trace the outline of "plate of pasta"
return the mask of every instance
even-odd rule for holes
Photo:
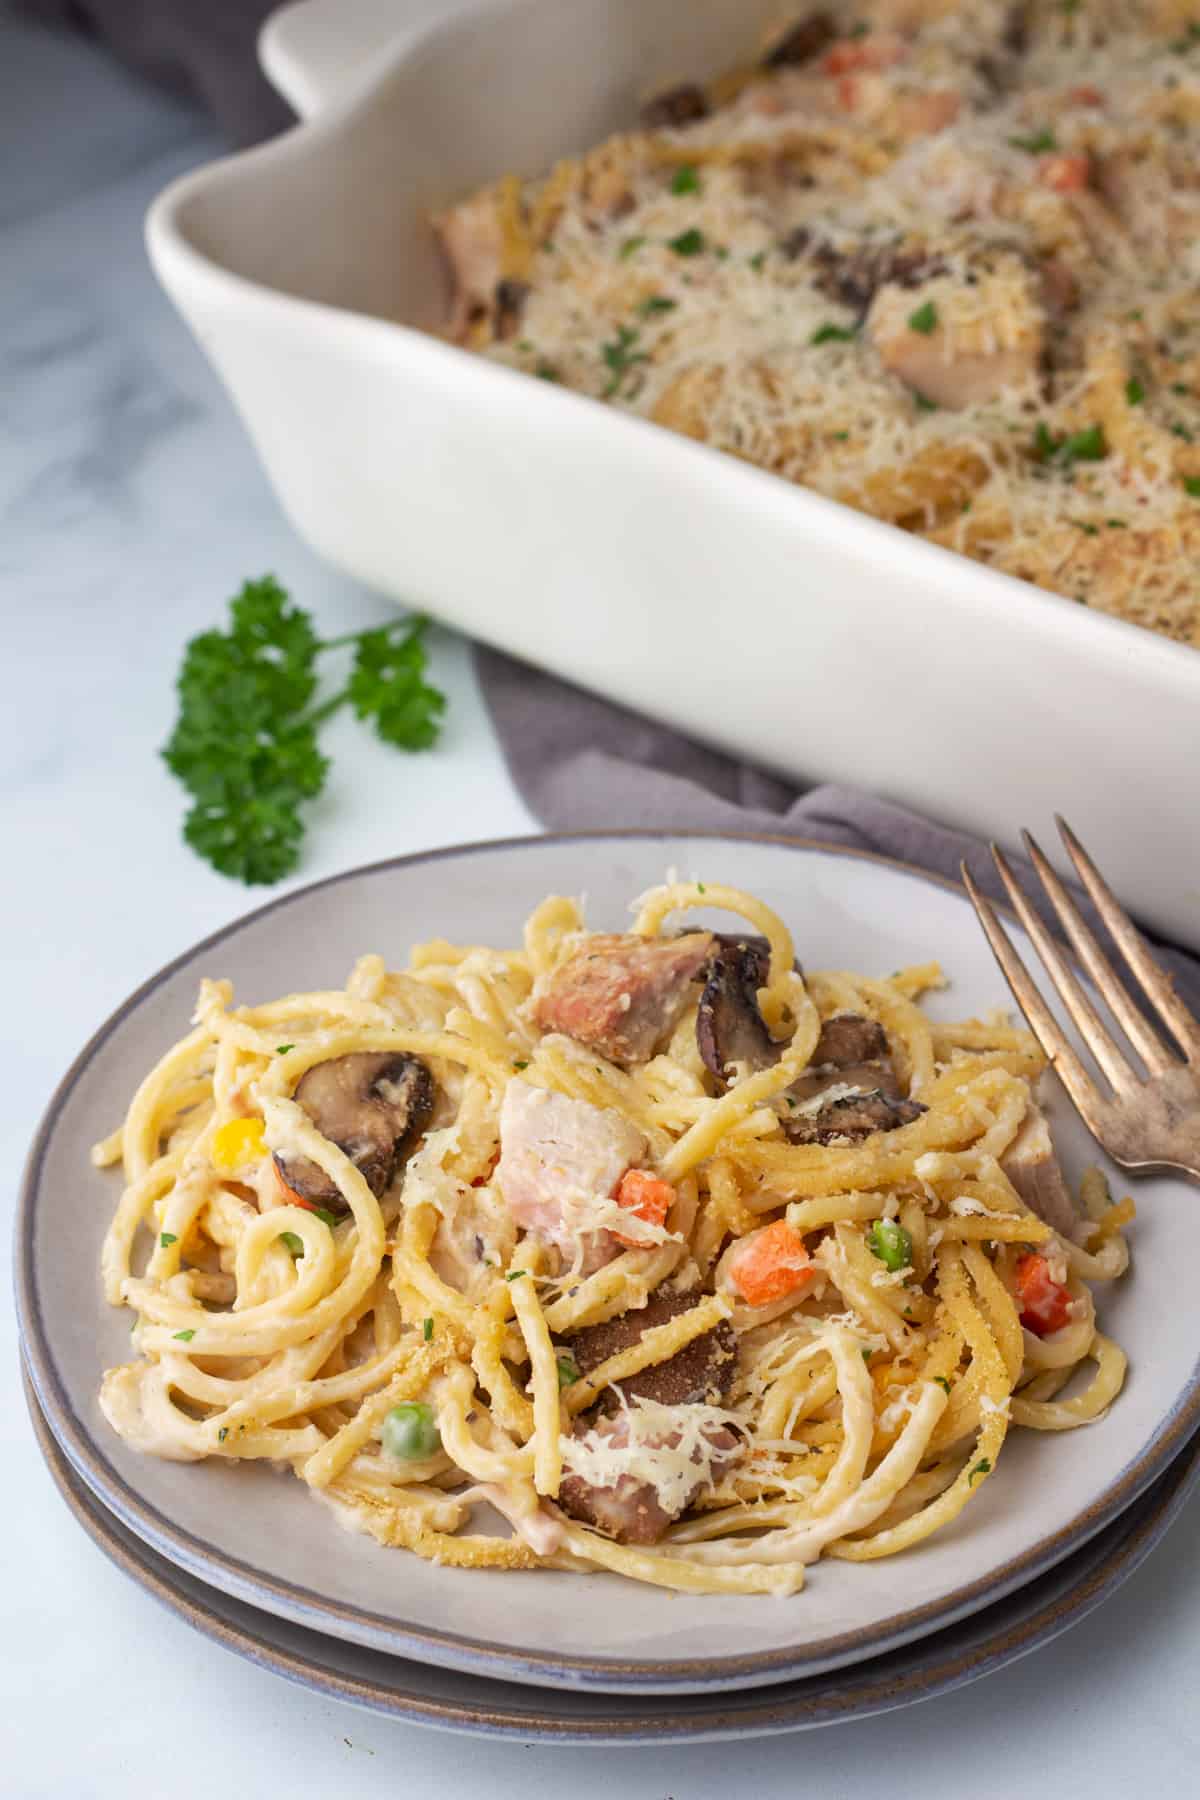
[[[1051,1085],[1032,1037],[1013,1023],[964,895],[906,867],[813,843],[605,833],[482,845],[386,862],[286,896],[218,933],[145,984],[84,1049],[53,1101],[30,1156],[19,1227],[19,1301],[26,1359],[48,1422],[79,1476],[125,1524],[176,1564],[253,1604],[337,1636],[479,1674],[616,1691],[712,1690],[796,1677],[868,1657],[958,1619],[1041,1574],[1106,1525],[1158,1475],[1200,1417],[1195,1345],[1171,1235],[1189,1231],[1181,1188],[1156,1179],[1134,1205]]]

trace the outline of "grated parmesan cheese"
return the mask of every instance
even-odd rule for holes
[[[971,0],[945,10],[937,0],[830,0],[841,33],[869,23],[863,67],[835,75],[822,60],[760,76],[690,128],[625,134],[519,190],[527,231],[509,275],[528,285],[516,334],[502,337],[477,317],[482,353],[641,415],[1018,576],[1180,639],[1200,645],[1200,509],[1187,485],[1200,471],[1200,326],[1194,292],[1200,263],[1200,52],[1171,9],[1091,0],[1085,9],[1030,9],[1027,47],[1012,50],[1008,4]],[[511,239],[513,188],[498,183],[478,229],[500,244]],[[1055,449],[1098,427],[1107,452],[1094,460]],[[869,282],[842,280],[849,259],[878,256],[880,274]],[[478,196],[442,222],[449,242]],[[681,189],[672,182],[681,166],[695,174]]]
[[[739,1423],[732,1413],[704,1404],[670,1406],[640,1397],[625,1402],[607,1431],[595,1426],[580,1436],[561,1436],[560,1447],[564,1468],[596,1488],[613,1487],[623,1480],[651,1485],[669,1517],[683,1511],[700,1487],[711,1482],[714,1462],[729,1461],[728,1430]]]

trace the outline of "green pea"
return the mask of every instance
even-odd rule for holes
[[[873,1224],[867,1238],[868,1247],[890,1272],[897,1272],[911,1265],[912,1254],[912,1239],[910,1233],[895,1221],[880,1219]]]
[[[434,1455],[441,1447],[441,1441],[431,1405],[424,1402],[407,1402],[396,1406],[387,1413],[383,1421],[381,1435],[384,1452],[399,1460],[424,1460]]]

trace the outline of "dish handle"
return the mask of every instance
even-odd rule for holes
[[[259,62],[268,80],[305,122],[314,117],[350,88],[390,50],[413,39],[454,12],[470,10],[472,0],[298,0],[277,9],[265,20],[258,39]]]

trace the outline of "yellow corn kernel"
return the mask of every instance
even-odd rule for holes
[[[232,1172],[247,1163],[261,1158],[265,1154],[264,1121],[260,1116],[230,1120],[215,1133],[211,1149],[211,1159],[215,1167],[226,1172]]]

